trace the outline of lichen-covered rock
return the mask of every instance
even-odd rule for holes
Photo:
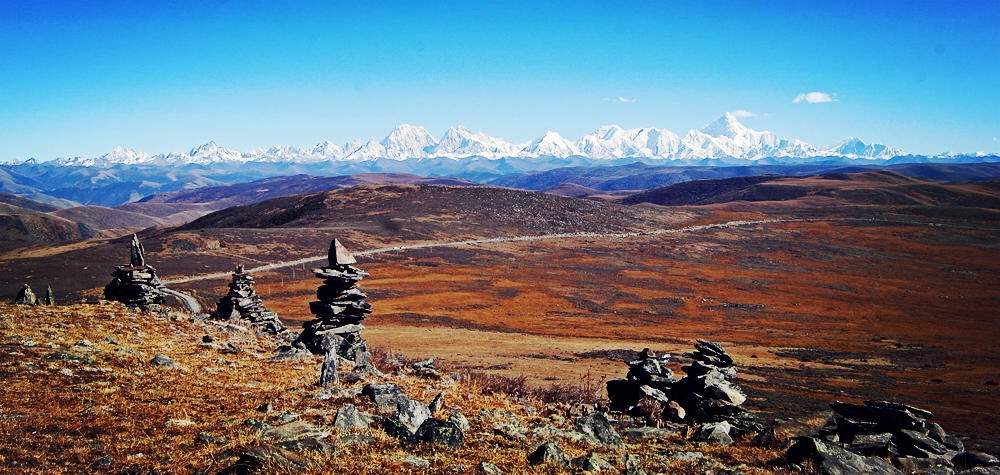
[[[570,464],[570,459],[553,441],[548,441],[541,444],[531,453],[527,456],[528,462],[532,465],[548,464],[564,468],[569,468]]]
[[[453,449],[461,447],[465,442],[465,437],[463,432],[454,422],[430,418],[424,421],[417,430],[414,437],[418,440],[438,445],[442,445]]]

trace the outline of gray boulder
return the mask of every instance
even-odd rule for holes
[[[393,415],[393,419],[401,424],[411,435],[416,433],[420,426],[433,415],[426,405],[419,401],[405,399],[397,402],[396,410]]]
[[[786,453],[786,459],[793,463],[800,463],[806,460],[812,460],[816,465],[820,473],[824,475],[849,475],[862,473],[876,475],[899,475],[903,473],[880,457],[865,457],[854,453],[840,447],[812,437],[799,437]]]
[[[623,448],[625,445],[621,438],[612,426],[604,413],[597,412],[592,414],[578,418],[574,420],[574,427],[580,432],[591,437],[601,444],[611,447],[618,448]]]
[[[527,457],[529,464],[534,465],[545,464],[558,466],[564,468],[569,468],[570,464],[570,459],[555,443],[549,441],[541,444]]]
[[[732,427],[727,421],[722,421],[717,423],[708,423],[703,425],[699,430],[695,437],[696,440],[717,443],[723,445],[731,445],[733,440],[730,434]]]
[[[492,463],[483,461],[476,466],[475,473],[479,475],[501,475],[504,473],[499,467]]]
[[[402,390],[395,384],[391,383],[385,384],[368,384],[362,388],[361,395],[369,398],[380,409],[392,409],[397,407],[400,401],[408,400],[408,398]]]
[[[417,430],[415,434],[415,438],[421,441],[444,446],[454,449],[464,445],[465,439],[464,434],[457,425],[450,421],[429,418],[424,421]]]
[[[578,470],[588,473],[600,473],[606,470],[611,472],[615,472],[615,467],[598,455],[593,453],[587,453],[589,454],[573,459],[571,462],[571,467]]]
[[[641,460],[639,456],[634,454],[626,454],[624,457],[624,475],[646,475],[646,473],[642,467]]]
[[[467,418],[460,412],[455,412],[451,414],[448,420],[454,423],[463,433],[468,431],[471,427],[469,422]]]
[[[371,417],[361,412],[352,404],[348,404],[337,410],[333,424],[335,429],[342,431],[348,431],[352,429],[367,429],[371,423]]]
[[[163,354],[156,354],[149,364],[152,366],[164,367],[169,368],[177,368],[178,366],[171,358]]]

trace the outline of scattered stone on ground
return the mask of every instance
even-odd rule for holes
[[[241,264],[236,266],[232,276],[232,281],[228,286],[229,292],[218,300],[216,311],[211,314],[213,319],[236,321],[245,320],[259,332],[276,335],[285,334],[287,330],[276,313],[267,309],[263,304],[263,300],[254,290],[254,278],[244,270],[244,266]]]
[[[113,279],[104,287],[104,299],[121,302],[127,306],[145,311],[160,311],[165,300],[163,295],[165,287],[159,279],[153,266],[145,264],[144,250],[138,239],[137,235],[133,234],[130,244],[130,263],[126,265],[117,265],[112,275]]]

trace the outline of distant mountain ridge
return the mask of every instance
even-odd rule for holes
[[[56,159],[55,163],[68,166],[161,165],[213,164],[258,162],[267,163],[365,162],[379,160],[401,161],[442,158],[458,160],[472,157],[490,160],[528,158],[579,158],[595,160],[609,160],[627,158],[686,161],[715,160],[757,161],[776,158],[809,160],[835,157],[847,159],[885,160],[905,155],[902,151],[883,144],[871,143],[852,137],[833,147],[820,147],[795,139],[781,137],[771,131],[757,131],[743,125],[733,113],[727,113],[699,130],[692,130],[681,136],[669,130],[653,127],[625,129],[615,125],[603,126],[574,142],[551,130],[535,140],[519,144],[459,126],[451,127],[438,139],[423,127],[406,124],[397,125],[384,139],[353,140],[341,146],[328,140],[309,148],[275,146],[242,152],[224,147],[212,141],[185,152],[153,154],[120,147],[98,157],[88,158],[77,157]]]

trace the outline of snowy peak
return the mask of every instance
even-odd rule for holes
[[[835,147],[831,150],[832,154],[852,158],[861,158],[888,159],[897,156],[903,155],[902,151],[880,144],[872,143],[870,144],[856,137],[850,137]]]
[[[190,158],[187,162],[192,163],[205,163],[228,162],[245,161],[242,153],[222,147],[220,147],[214,140],[190,150],[188,154]]]
[[[574,142],[551,130],[529,143],[517,144],[460,126],[451,127],[437,140],[426,128],[407,124],[398,125],[380,141],[375,138],[351,141],[342,146],[330,141],[323,141],[308,149],[303,149],[278,145],[241,152],[223,147],[212,141],[191,149],[187,153],[175,152],[153,155],[122,147],[116,147],[106,154],[92,158],[61,158],[54,162],[62,165],[109,167],[118,164],[150,164],[155,165],[259,162],[300,163],[327,161],[366,161],[383,159],[398,160],[440,158],[460,159],[475,157],[490,159],[580,156],[597,160],[629,158],[690,161],[723,160],[729,163],[775,159],[808,161],[813,158],[838,157],[853,159],[889,159],[903,154],[900,150],[852,137],[833,147],[820,148],[799,140],[781,137],[771,132],[754,130],[739,122],[740,114],[726,113],[700,130],[690,130],[682,137],[669,130],[653,127],[626,129],[617,125],[604,125]]]
[[[736,116],[730,112],[726,112],[723,116],[702,128],[701,132],[714,137],[726,137],[733,138],[750,134],[754,132],[753,130],[740,123]]]
[[[456,126],[448,129],[437,144],[429,150],[430,154],[437,157],[460,158],[475,156],[490,158],[496,158],[517,156],[518,147],[504,140],[478,132],[473,132],[462,126]]]
[[[316,144],[308,153],[313,157],[319,159],[338,159],[343,158],[346,154],[343,147],[331,141],[327,140]]]
[[[380,142],[385,151],[385,158],[389,158],[399,160],[404,160],[410,158],[422,158],[428,156],[428,151],[439,143],[428,130],[422,127],[405,124],[401,124],[392,130],[386,138]]]
[[[377,141],[375,137],[371,137],[367,142],[349,151],[346,159],[364,161],[377,159],[386,157],[386,150],[379,141]]]
[[[545,135],[528,144],[522,151],[525,155],[533,157],[546,156],[561,157],[561,158],[575,155],[579,155],[579,151],[573,143],[566,139],[556,132],[551,131],[547,131]]]
[[[119,146],[115,146],[110,152],[101,156],[100,158],[114,163],[131,164],[143,163],[151,161],[153,157],[146,153],[137,151]]]
[[[650,127],[626,130],[616,125],[606,125],[583,137],[576,144],[580,152],[588,157],[606,159],[632,157],[666,158],[676,154],[680,145],[680,138],[669,130]]]

